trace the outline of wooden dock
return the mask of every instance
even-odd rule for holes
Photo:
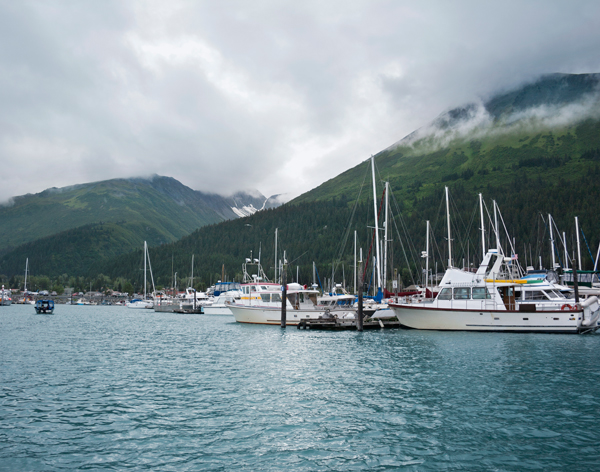
[[[178,307],[172,312],[180,314],[204,314],[202,306],[195,309],[182,309]]]
[[[332,318],[325,318],[321,319],[305,319],[300,321],[297,326],[297,329],[326,330],[333,330],[337,331],[348,330],[357,330],[357,325],[356,320],[352,320]],[[363,321],[363,329],[397,329],[401,327],[399,321],[383,320],[369,320],[367,321]]]

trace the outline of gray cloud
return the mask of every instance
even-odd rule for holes
[[[521,111],[517,111],[504,114],[496,119],[487,110],[481,101],[470,104],[464,108],[464,116],[460,119],[451,119],[447,114],[443,114],[431,123],[417,130],[391,146],[388,149],[404,146],[411,149],[414,154],[423,154],[433,152],[454,142],[462,142],[479,139],[488,136],[500,136],[522,131],[533,133],[550,128],[562,128],[567,125],[574,124],[589,118],[600,120],[600,93],[594,92],[583,96],[580,100],[563,104],[533,106]]]
[[[351,2],[136,1],[74,2],[60,1],[0,2],[0,201],[11,196],[90,181],[157,173],[172,176],[194,189],[225,194],[252,187],[266,194],[284,193],[293,196],[308,190],[384,148],[435,118],[442,111],[550,72],[600,72],[598,23],[600,19],[600,4],[594,1],[516,2],[412,2],[355,0]]]

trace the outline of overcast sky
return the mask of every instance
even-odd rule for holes
[[[600,1],[378,1],[374,0],[312,1],[126,1],[26,1],[0,0],[0,200],[45,189],[113,178],[156,174],[172,176],[193,189],[224,194],[255,188],[267,196],[282,192],[294,197],[341,173],[424,125],[445,110],[548,72],[600,72]]]

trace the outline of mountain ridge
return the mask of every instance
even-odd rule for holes
[[[204,225],[249,215],[265,205],[268,199],[257,191],[237,193],[229,197],[193,190],[171,177],[155,176],[117,179],[73,185],[61,188],[52,187],[36,194],[29,194],[13,197],[5,204],[0,207],[0,255],[24,243],[89,224],[120,222],[124,224],[140,221],[145,222],[152,231],[148,231],[149,241],[153,245],[174,241]]]

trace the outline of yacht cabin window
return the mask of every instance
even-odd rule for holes
[[[262,301],[268,303],[270,302],[270,294],[261,293],[260,296]]]
[[[487,289],[486,287],[473,287],[472,290],[472,298],[475,299],[491,299],[491,295]]]
[[[281,295],[278,293],[273,293],[272,296],[272,302],[281,302]]]
[[[560,291],[550,290],[546,290],[547,295],[551,298],[564,299],[565,297]]]
[[[485,272],[485,277],[488,277],[498,258],[498,255],[494,255],[496,254],[492,255],[491,254],[490,260]]]
[[[454,299],[457,300],[466,300],[470,299],[471,295],[470,293],[471,289],[462,287],[460,288],[454,288]]]
[[[547,300],[548,298],[544,292],[540,290],[535,290],[537,291],[525,291],[525,300]]]
[[[441,290],[438,296],[438,299],[441,300],[451,300],[452,298],[452,289],[450,288],[445,288]]]

